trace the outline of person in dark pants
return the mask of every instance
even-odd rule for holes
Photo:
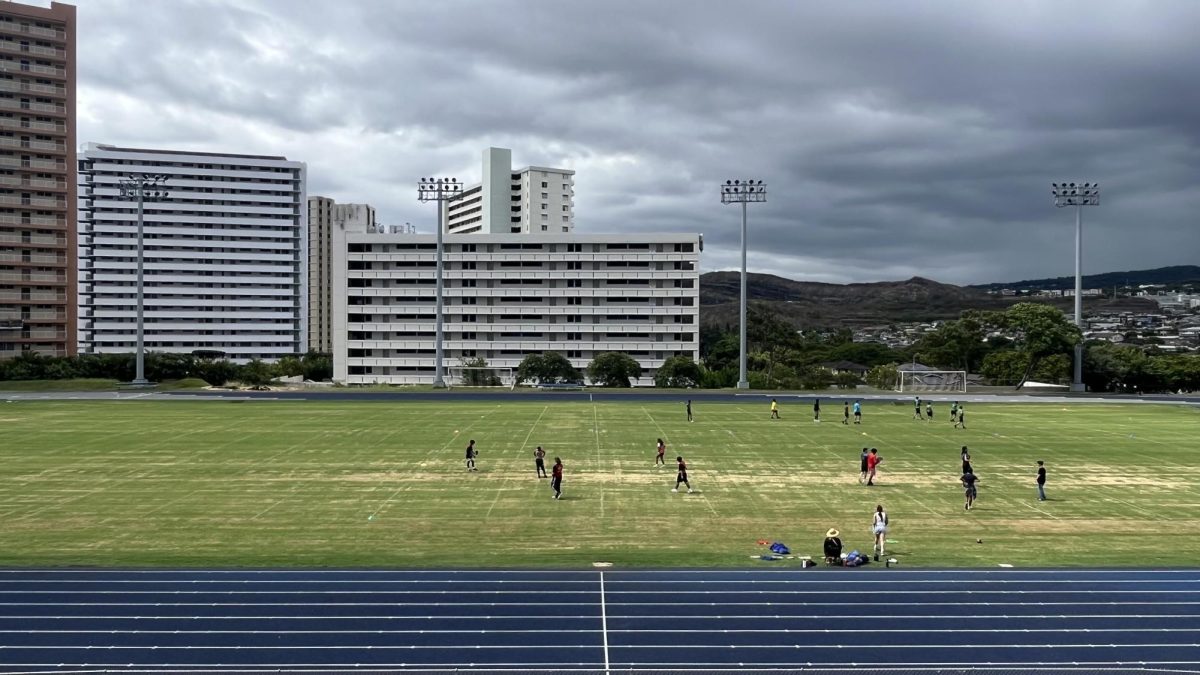
[[[655,466],[665,466],[665,441],[661,438],[657,438],[656,450],[657,452],[655,462]]]
[[[1040,460],[1036,462],[1038,466],[1037,473],[1037,486],[1039,498],[1039,501],[1045,501],[1046,499],[1044,489],[1044,485],[1046,481],[1046,472],[1043,461]]]
[[[961,481],[964,487],[965,501],[965,510],[969,510],[972,507],[977,496],[977,489],[976,484],[978,479],[972,472],[968,471],[961,476]]]
[[[465,452],[466,467],[467,471],[477,471],[475,464],[475,459],[479,454],[475,447],[475,440],[470,440]]]
[[[842,424],[849,425],[850,414],[850,410],[848,401],[844,401],[843,420]]]
[[[815,398],[813,406],[814,422],[820,422],[820,398]]]
[[[962,446],[960,454],[962,465],[962,474],[971,473],[972,467],[970,462],[971,458],[967,446]]]
[[[958,409],[958,414],[957,419],[954,425],[954,428],[960,428],[965,429],[965,406],[960,405]]]
[[[537,446],[534,453],[535,461],[535,466],[538,478],[542,478],[547,477],[544,465],[544,458],[546,454],[542,446]]]
[[[771,414],[771,419],[781,419],[778,409],[778,404],[776,399],[772,398],[770,406]]]
[[[561,490],[563,475],[563,465],[561,459],[556,456],[554,465],[552,468],[552,480],[551,485],[555,493],[553,498],[557,500],[561,498],[562,488]]]
[[[686,403],[687,422],[693,422],[692,402],[689,398]]]
[[[693,492],[688,479],[686,464],[681,456],[677,456],[677,467],[678,469],[676,486],[672,490],[673,493],[678,492],[678,488],[680,484],[686,485],[688,494]]]
[[[863,446],[860,458],[860,475],[859,480],[860,484],[865,483],[867,479],[869,470],[868,463],[868,458],[870,454],[869,448]]]

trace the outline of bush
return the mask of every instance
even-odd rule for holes
[[[856,374],[849,372],[840,372],[833,376],[833,383],[840,389],[854,389],[863,382]]]
[[[316,382],[327,381],[332,379],[333,371],[333,365],[331,355],[317,352],[309,352],[304,355],[301,360],[301,372],[297,373],[303,376],[305,380]]]
[[[583,376],[579,369],[575,368],[565,356],[554,352],[544,352],[540,354],[530,354],[523,359],[517,370],[517,382],[531,382],[552,384],[566,382],[582,382]]]
[[[239,378],[239,366],[227,360],[207,360],[198,362],[195,367],[196,375],[212,386],[224,386],[230,381]]]
[[[703,369],[688,356],[674,356],[665,360],[655,374],[655,387],[664,387],[687,388],[699,386],[704,377]]]
[[[878,389],[893,389],[897,384],[899,375],[897,364],[892,363],[873,367],[867,374],[865,379],[869,385]]]
[[[244,384],[254,387],[267,385],[276,377],[276,373],[271,364],[268,364],[258,359],[254,359],[240,368],[240,372],[236,378]]]

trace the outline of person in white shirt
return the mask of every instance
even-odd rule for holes
[[[873,548],[875,561],[879,561],[880,557],[885,554],[884,550],[888,525],[888,516],[881,505],[877,505],[876,509],[873,515],[872,531],[874,536],[874,543]]]

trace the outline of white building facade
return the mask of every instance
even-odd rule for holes
[[[88,143],[79,159],[79,353],[130,353],[136,348],[137,199],[121,197],[120,181],[139,175],[164,175],[167,198],[144,202],[144,335],[146,351],[189,353],[199,350],[224,352],[228,359],[243,363],[253,359],[273,360],[307,350],[307,240],[306,165],[279,157],[123,148]]]
[[[564,355],[581,371],[601,352],[624,352],[642,364],[642,376],[634,384],[652,385],[655,372],[665,359],[678,355],[699,359],[699,235],[587,235],[452,234],[445,237],[444,365],[449,369],[466,359],[483,358],[490,367],[516,368],[526,355],[552,351]],[[436,236],[361,234],[334,229],[334,248],[346,253],[334,257],[333,341],[334,381],[349,384],[428,384],[434,381]]]
[[[354,232],[378,232],[375,208],[365,204],[340,204],[329,198],[320,196],[311,196],[308,200],[308,350],[323,353],[330,353],[332,349],[332,231],[335,226]]]
[[[464,187],[461,198],[448,203],[444,210],[445,233],[452,234],[566,234],[574,231],[574,170],[532,166],[513,171],[511,164],[511,149],[489,148],[483,152],[483,182]]]

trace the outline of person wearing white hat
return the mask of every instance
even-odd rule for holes
[[[840,532],[835,528],[830,528],[827,532],[823,547],[826,563],[832,565],[841,565],[841,559],[842,543],[840,539]]]

